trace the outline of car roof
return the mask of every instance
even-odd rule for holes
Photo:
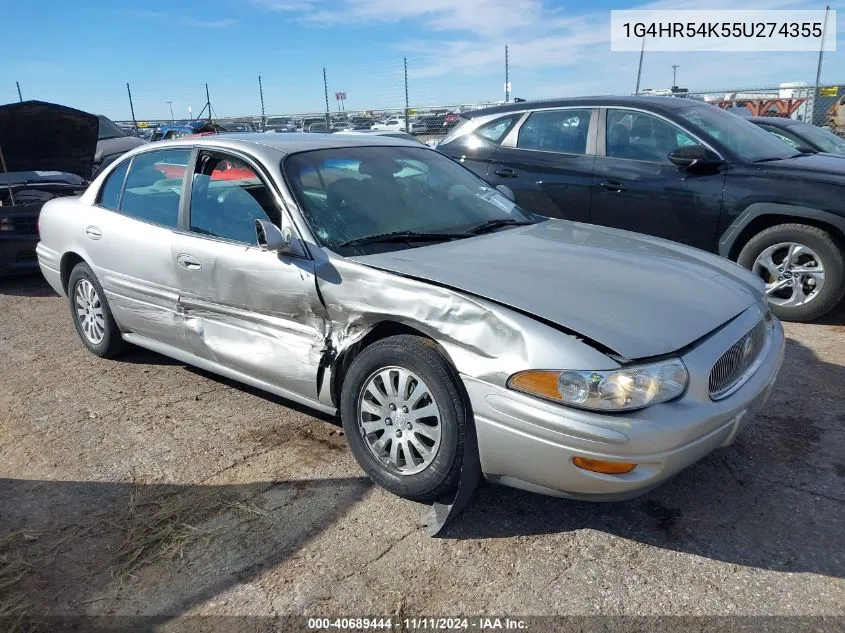
[[[313,150],[368,146],[390,146],[421,147],[420,143],[403,139],[376,135],[301,133],[269,134],[260,133],[230,133],[226,134],[203,136],[190,136],[175,140],[159,141],[145,145],[143,147],[152,150],[157,147],[210,146],[245,151],[258,151],[264,153],[269,149],[279,154],[284,155]]]
[[[617,96],[598,96],[529,101],[523,101],[461,113],[461,117],[470,119],[480,116],[484,116],[501,113],[518,112],[529,110],[577,106],[639,107],[646,106],[651,110],[660,112],[669,111],[702,104],[702,102],[690,99],[678,97],[638,96],[621,97]]]

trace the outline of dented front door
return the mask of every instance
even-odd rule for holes
[[[177,233],[172,248],[180,290],[178,308],[184,322],[189,352],[311,399],[317,400],[317,372],[325,340],[324,323],[311,260],[262,251],[258,248],[193,234]]]

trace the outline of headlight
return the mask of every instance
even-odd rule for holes
[[[606,371],[564,370],[560,371],[538,370],[523,371],[513,375],[508,382],[508,388],[583,409],[610,411],[628,411],[642,408],[676,398],[684,392],[688,381],[688,373],[681,359],[671,359],[656,363]]]

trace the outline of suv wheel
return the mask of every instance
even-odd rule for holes
[[[842,249],[828,232],[813,226],[798,224],[784,224],[769,228],[754,236],[739,253],[738,263],[761,277],[766,284],[766,292],[772,311],[783,320],[801,322],[814,320],[834,308],[845,294],[845,256]]]
[[[465,425],[470,410],[455,370],[434,344],[419,336],[399,335],[378,341],[363,350],[353,362],[344,380],[341,396],[341,416],[344,430],[352,452],[361,467],[376,483],[396,495],[419,501],[431,501],[457,488],[463,458]]]
[[[113,318],[102,288],[88,264],[81,262],[75,266],[71,272],[68,283],[68,296],[72,318],[78,334],[87,348],[93,353],[104,358],[113,358],[123,351],[125,343]]]

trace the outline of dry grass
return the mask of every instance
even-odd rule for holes
[[[115,578],[122,579],[134,576],[141,568],[151,564],[163,563],[168,564],[183,560],[188,548],[198,543],[207,542],[218,533],[231,529],[231,525],[216,519],[229,512],[244,518],[246,522],[269,515],[263,509],[249,501],[233,500],[220,492],[212,490],[199,495],[162,491],[154,486],[146,486],[134,481],[131,491],[127,511],[111,526],[118,531],[119,536],[114,556],[115,563],[112,573]]]
[[[30,544],[38,536],[19,531],[0,537],[0,618],[12,618],[21,617],[28,613],[32,606],[27,595],[21,588],[21,584],[25,576],[38,565],[39,561],[34,560],[28,561],[27,553]]]

